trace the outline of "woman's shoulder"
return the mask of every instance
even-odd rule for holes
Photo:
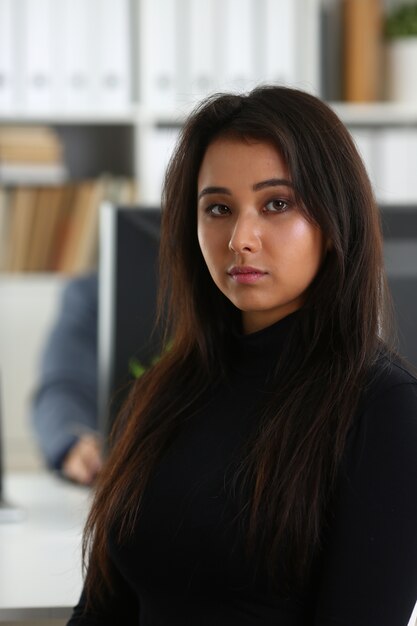
[[[364,419],[378,422],[387,421],[396,424],[403,424],[407,422],[417,433],[417,377],[412,367],[407,364],[401,357],[392,353],[386,352],[379,355],[370,368],[362,392],[356,417],[361,421]]]
[[[385,355],[379,358],[370,369],[348,437],[344,461],[346,470],[351,476],[359,472],[362,477],[374,471],[379,472],[383,466],[391,476],[406,474],[417,486],[417,378],[400,357]]]
[[[417,384],[417,371],[400,356],[391,352],[385,351],[379,353],[377,357],[369,368],[367,376],[364,381],[363,394],[364,400],[369,402],[375,400],[382,394],[389,392],[389,390],[404,385],[409,386],[413,389]]]

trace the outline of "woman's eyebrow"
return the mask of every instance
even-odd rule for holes
[[[213,186],[211,187],[207,187],[202,189],[198,195],[198,200],[199,200],[204,196],[210,194],[217,194],[215,193],[222,194],[231,195],[231,193],[230,189],[223,187],[217,187]]]
[[[277,186],[285,186],[294,187],[293,183],[286,179],[275,178],[271,179],[268,179],[254,184],[252,188],[255,191],[261,190],[268,187]],[[210,194],[222,194],[231,195],[231,190],[225,187],[214,186],[210,186],[202,189],[198,195],[198,201],[204,196]]]
[[[293,188],[294,186],[292,182],[286,179],[276,178],[271,178],[273,179],[268,179],[254,184],[253,186],[253,190],[256,191],[269,187],[276,186],[288,186]]]

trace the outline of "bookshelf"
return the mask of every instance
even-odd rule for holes
[[[340,42],[329,41],[328,33],[341,33],[344,5],[352,6],[351,14],[344,14],[355,29],[354,11],[364,11],[365,3],[355,0],[255,0],[197,0],[170,0],[92,0],[88,4],[81,0],[40,0],[35,11],[34,0],[24,3],[0,0],[0,74],[3,78],[0,94],[0,127],[46,125],[55,130],[64,147],[68,181],[78,181],[100,177],[103,173],[135,179],[137,187],[135,200],[147,205],[158,203],[164,169],[182,123],[196,101],[207,93],[220,90],[246,90],[261,82],[284,82],[324,95],[336,92],[328,86],[334,72],[323,59],[325,54],[341,67],[342,59],[329,48],[332,44],[340,54]],[[358,138],[365,160],[378,188],[377,171],[382,169],[374,155],[381,150],[382,130],[410,128],[413,136],[417,131],[417,104],[379,102],[359,103],[331,101],[331,105]],[[368,33],[370,23],[376,34],[378,16],[383,9],[392,8],[397,0],[368,0],[372,8],[365,26]],[[40,41],[43,46],[32,55],[33,46]],[[14,43],[9,35],[8,25],[17,36]],[[226,47],[216,45],[219,38],[227,43]],[[274,26],[279,18],[279,39]],[[412,189],[410,199],[417,197],[416,190]],[[30,29],[31,36],[22,41]],[[92,37],[96,47],[90,45]]]
[[[106,198],[120,203],[137,201],[135,142],[137,117],[135,103],[133,14],[138,0],[17,0],[0,0],[0,135],[17,127],[29,135],[35,131],[52,132],[63,156],[53,163],[39,165],[36,150],[16,150],[22,143],[21,138],[0,144],[0,272],[62,271],[66,274],[77,273],[94,264],[99,203]],[[66,231],[75,239],[85,238],[79,249],[86,248],[85,239],[90,239],[91,249],[84,262],[69,263],[70,252],[61,252],[68,262],[56,263],[42,263],[7,261],[8,249],[22,248],[22,241],[14,241],[15,235],[20,229],[27,230],[27,240],[44,236],[44,241],[30,242],[32,248],[66,246]],[[49,242],[45,238],[49,210],[50,221],[58,222]],[[62,197],[59,209],[60,219],[56,221],[56,197],[60,192]],[[91,235],[84,236],[82,224],[91,230]],[[83,213],[91,214],[89,219],[80,219]]]
[[[100,203],[105,200],[129,203],[136,202],[136,187],[134,183],[134,130],[132,125],[120,122],[116,125],[108,119],[107,123],[81,124],[77,118],[71,123],[36,125],[32,123],[4,125],[0,127],[0,180],[2,184],[0,192],[1,246],[0,265],[5,272],[34,271],[60,271],[68,274],[77,273],[90,269],[95,263],[98,215]]]

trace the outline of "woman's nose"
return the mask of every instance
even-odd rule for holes
[[[228,246],[230,250],[236,253],[251,252],[257,252],[261,247],[261,233],[256,218],[248,217],[241,217],[236,220]]]

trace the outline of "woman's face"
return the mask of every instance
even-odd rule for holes
[[[292,185],[285,162],[272,144],[224,137],[213,141],[207,148],[198,176],[198,239],[201,250],[211,276],[219,289],[242,312],[244,332],[249,333],[266,327],[303,306],[307,290],[317,273],[324,256],[324,239],[320,229],[306,219],[300,207],[296,204]]]

